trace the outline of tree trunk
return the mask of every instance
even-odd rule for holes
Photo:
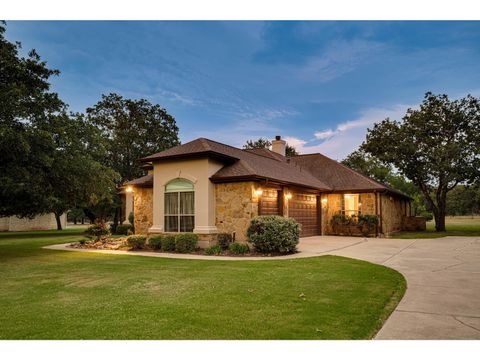
[[[60,216],[61,218],[61,213],[60,215],[56,213],[55,212],[55,217],[57,226],[57,230],[62,230],[62,226]]]
[[[437,232],[442,232],[446,231],[445,223],[446,209],[446,202],[441,200],[440,200],[436,209],[434,209],[435,224],[435,228]]]
[[[74,225],[77,225],[77,217],[74,217],[73,219]]]
[[[115,210],[112,229],[115,233],[117,227],[119,223],[119,213],[120,208],[116,208]]]

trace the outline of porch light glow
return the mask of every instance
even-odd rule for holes
[[[327,204],[327,200],[328,202],[327,198],[322,198],[321,202],[323,203],[321,204]]]
[[[290,199],[292,198],[292,194],[290,193],[286,193],[285,195],[285,199],[289,200]]]
[[[263,190],[261,189],[257,189],[256,188],[255,193],[258,197],[262,196],[263,192]]]
[[[133,192],[133,187],[131,186],[127,186],[125,190],[128,194],[129,193]]]

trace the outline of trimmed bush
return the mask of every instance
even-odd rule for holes
[[[161,247],[162,251],[171,252],[175,251],[175,236],[173,235],[165,235],[161,236]]]
[[[223,251],[224,250],[228,249],[229,245],[232,243],[233,239],[232,235],[228,233],[221,233],[217,235],[217,242]]]
[[[239,255],[248,253],[250,250],[248,245],[247,244],[235,243],[231,243],[228,249],[231,253]]]
[[[197,234],[189,233],[182,233],[175,236],[175,251],[181,253],[188,253],[193,252],[196,248],[196,247],[198,240],[198,236]]]
[[[132,231],[133,231],[133,226],[130,224],[123,224],[121,225],[117,225],[115,232],[115,234],[120,235],[127,235],[129,230]]]
[[[275,253],[284,254],[296,252],[296,247],[299,241],[300,229],[300,224],[293,219],[274,215],[270,215],[268,216],[258,216],[252,219],[247,230],[248,241],[254,245],[256,252],[263,253]]]
[[[146,236],[140,235],[132,235],[127,238],[127,244],[134,250],[142,249],[145,247],[146,241]]]
[[[364,214],[366,215],[359,214],[357,218],[359,228],[364,236],[368,236],[375,228],[379,223],[379,217],[376,215],[372,215]]]
[[[103,240],[105,239],[111,234],[109,229],[106,223],[101,221],[99,221],[94,224],[88,227],[85,233],[87,237],[95,239],[97,241]]]
[[[214,245],[210,247],[205,249],[205,255],[220,255],[222,252],[222,247],[221,249],[220,245]]]
[[[157,235],[159,236],[153,236],[148,239],[148,243],[149,247],[156,250],[160,250],[163,236],[161,235]]]

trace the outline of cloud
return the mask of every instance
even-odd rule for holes
[[[404,104],[398,104],[390,107],[380,107],[370,108],[362,112],[358,118],[341,123],[334,129],[328,129],[315,132],[313,140],[306,140],[290,136],[285,137],[286,142],[295,147],[299,152],[303,154],[320,152],[335,159],[340,160],[344,158],[359,147],[364,140],[368,128],[388,117],[395,119],[399,119],[404,116],[407,109],[412,106]]]
[[[305,64],[298,68],[297,76],[304,80],[326,82],[332,80],[352,71],[363,63],[375,58],[375,54],[385,49],[385,45],[379,42],[369,41],[357,39],[352,41],[338,40],[334,44],[329,46],[323,53],[308,58]]]

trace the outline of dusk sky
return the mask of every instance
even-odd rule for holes
[[[73,111],[83,111],[97,102],[103,93],[116,92],[128,98],[144,98],[163,107],[177,119],[182,142],[205,137],[239,147],[248,139],[281,135],[302,153],[321,152],[336,159],[342,159],[363,141],[367,128],[387,117],[400,119],[408,107],[415,107],[420,103],[425,92],[448,93],[453,99],[469,94],[480,96],[480,22],[238,22],[30,22],[8,21],[6,36],[10,41],[22,41],[24,53],[34,47],[50,67],[60,69],[61,75],[53,80],[54,89]]]

